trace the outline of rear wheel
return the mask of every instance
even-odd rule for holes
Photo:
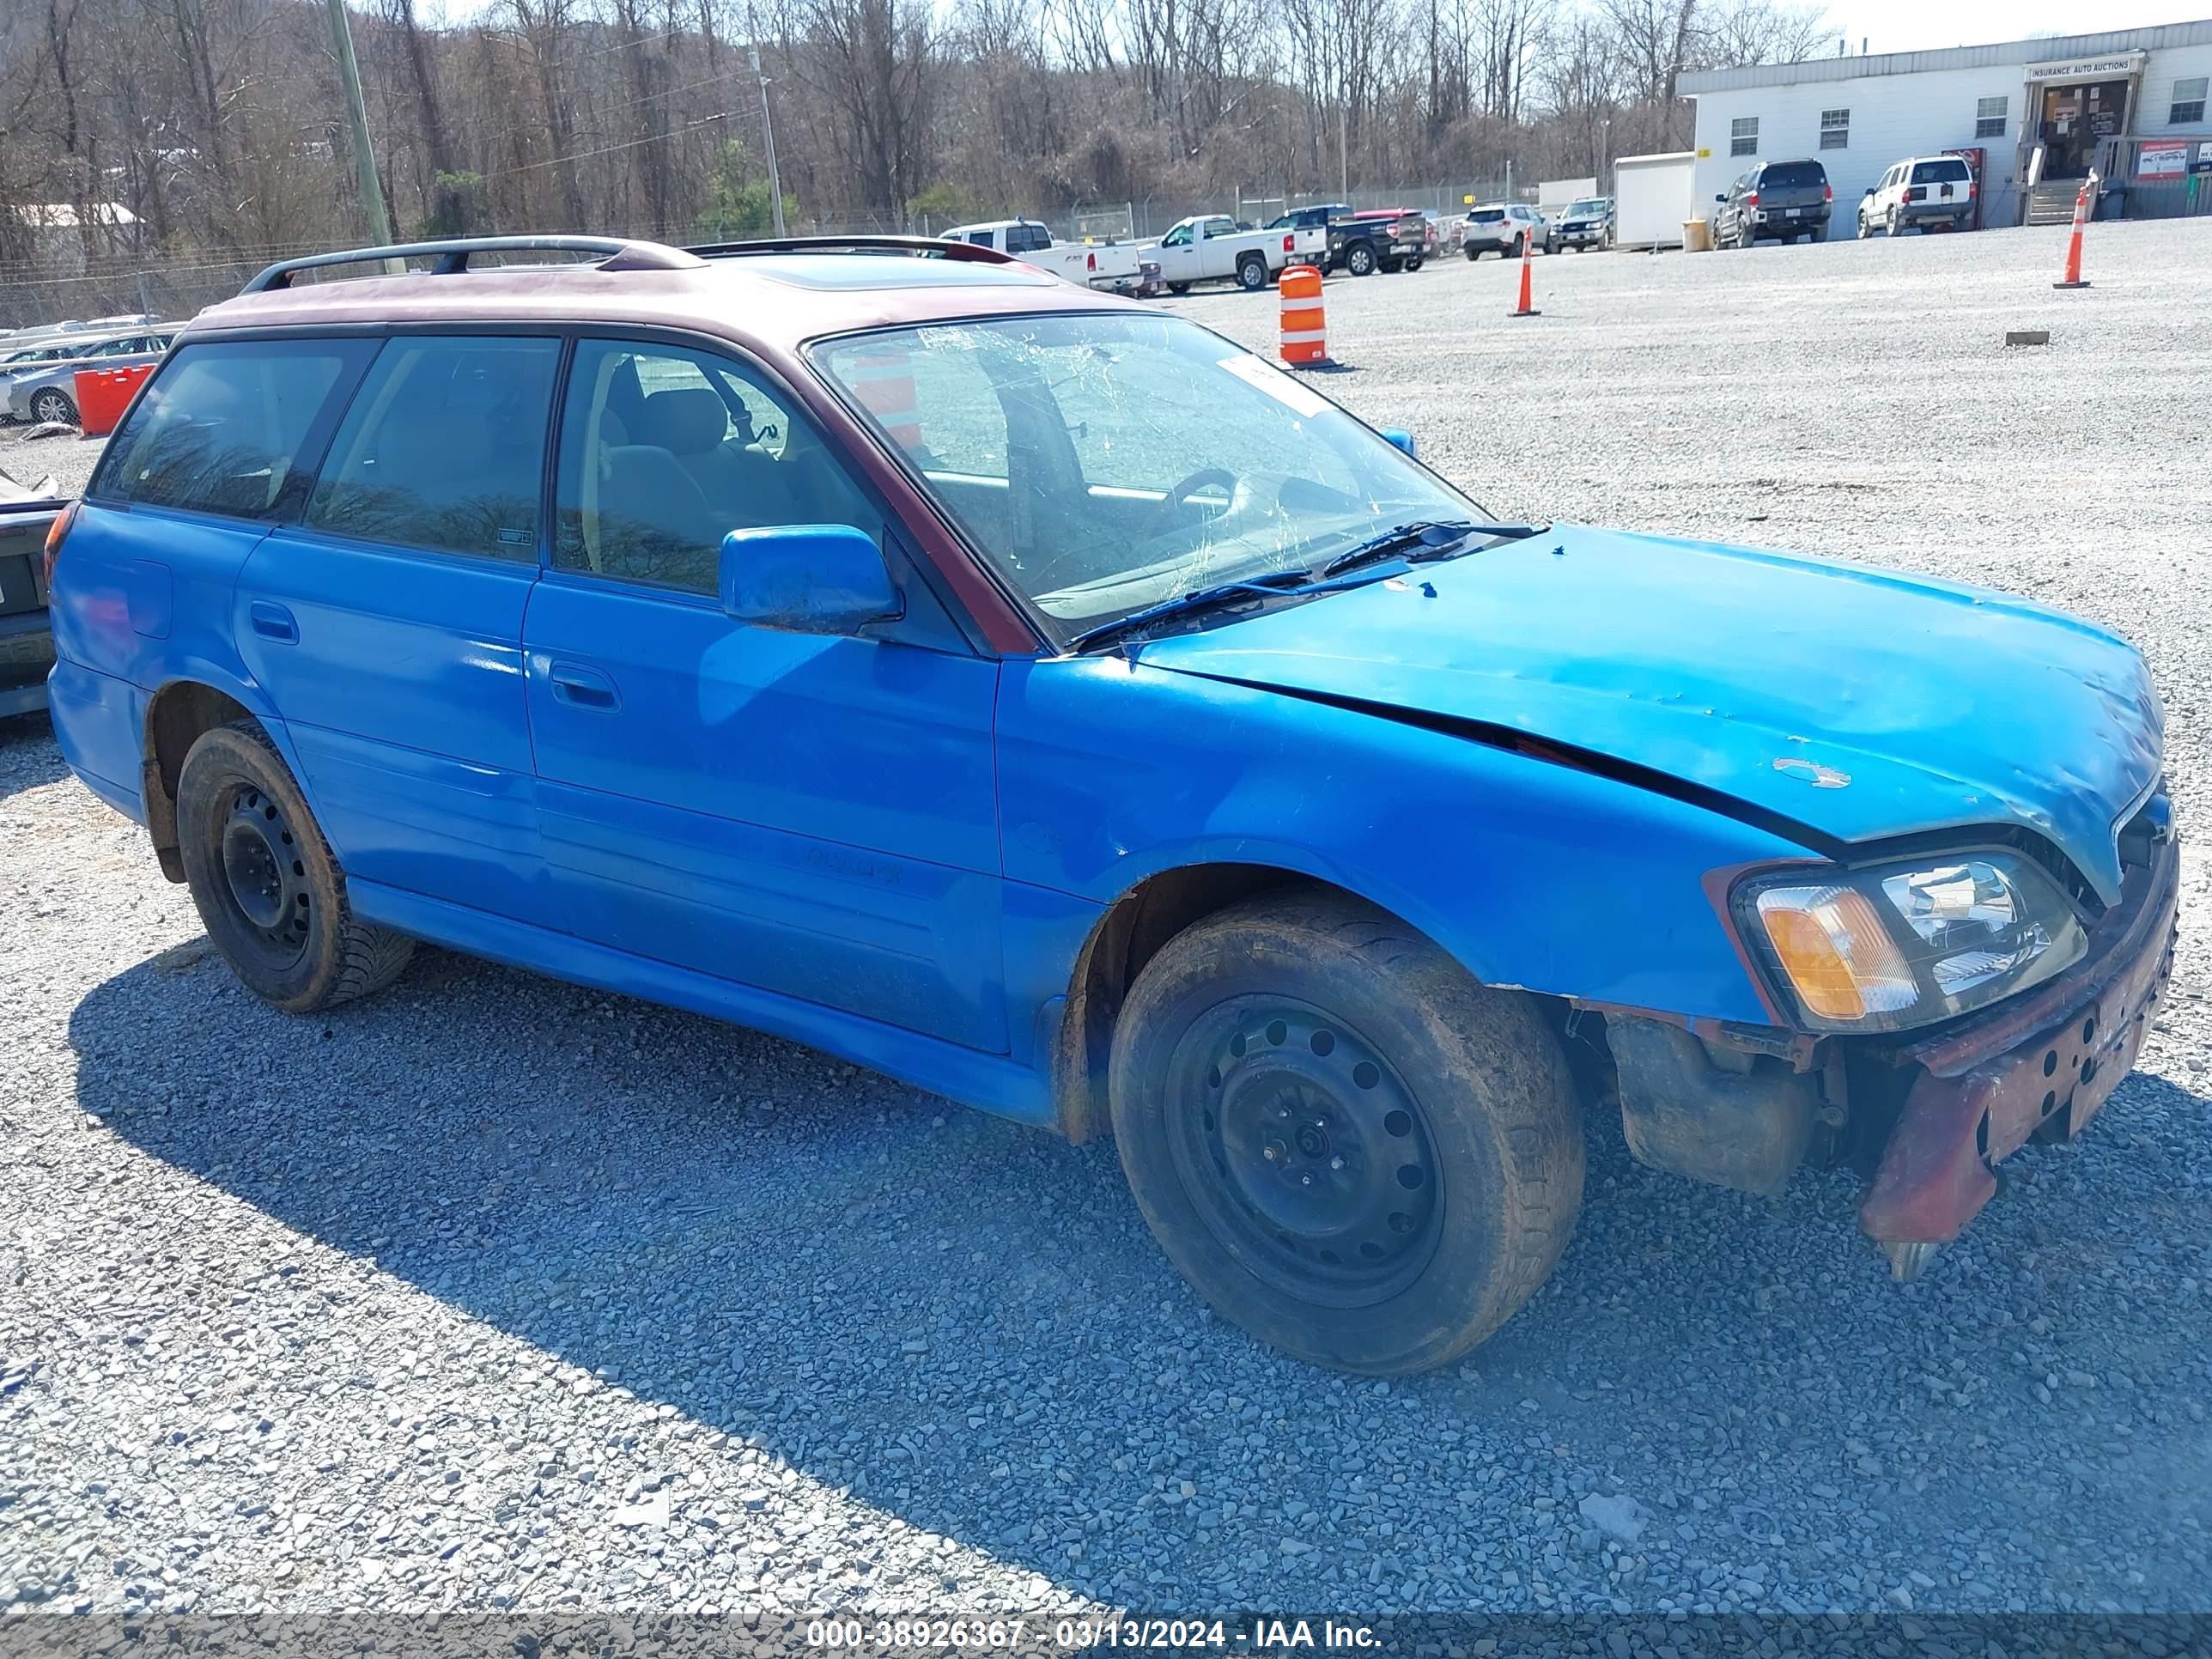
[[[1900,210],[1893,205],[1887,212],[1886,225],[1887,234],[1893,239],[1901,235],[1903,228],[1903,220]]]
[[[1116,1023],[1109,1090],[1118,1150],[1140,1210],[1171,1261],[1222,1315],[1257,1337],[1312,1363],[1380,1376],[1447,1364],[1491,1334],[1533,1295],[1553,1267],[1578,1212],[1584,1167],[1580,1121],[1559,1042],[1525,997],[1482,988],[1435,945],[1386,914],[1340,896],[1266,894],[1200,922],[1166,945],[1139,976]]]
[[[28,411],[33,422],[40,423],[62,422],[74,425],[78,423],[78,410],[72,399],[57,387],[48,387],[37,392],[29,401]]]
[[[381,989],[404,969],[413,947],[408,937],[356,919],[349,908],[344,877],[281,755],[258,722],[242,721],[211,729],[195,742],[186,757],[177,788],[179,851],[190,890],[212,943],[246,988],[286,1012],[309,1012]]]
[[[1240,258],[1237,269],[1237,278],[1240,287],[1249,292],[1256,292],[1267,287],[1268,273],[1266,263],[1261,254],[1250,253]]]
[[[1188,293],[1190,284],[1187,282],[1170,282],[1166,285],[1170,294],[1180,295]]]

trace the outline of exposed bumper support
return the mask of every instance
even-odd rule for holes
[[[1903,1109],[1861,1210],[1862,1231],[1885,1248],[1900,1279],[1925,1258],[1899,1247],[1950,1243],[1997,1191],[1993,1166],[2036,1135],[2063,1139],[2080,1133],[2131,1067],[2170,975],[2179,899],[2179,848],[2168,841],[2154,865],[2132,872],[2122,902],[2097,925],[2086,960],[2014,1007],[2005,1004],[1893,1056],[1913,1072]]]

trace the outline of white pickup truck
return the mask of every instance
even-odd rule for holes
[[[1228,216],[1199,216],[1178,221],[1161,240],[1157,251],[1163,278],[1170,292],[1181,293],[1197,282],[1230,279],[1249,292],[1261,289],[1285,267],[1295,263],[1326,266],[1328,252],[1327,228],[1240,230]]]
[[[1079,285],[1117,292],[1146,295],[1157,292],[1161,283],[1153,251],[1132,242],[1058,243],[1042,223],[1019,219],[963,225],[944,232],[943,240],[969,242],[1011,255]]]

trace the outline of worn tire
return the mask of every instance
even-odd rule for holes
[[[1171,1261],[1219,1313],[1259,1339],[1318,1365],[1370,1375],[1411,1373],[1446,1364],[1484,1340],[1545,1282],[1570,1237],[1582,1201],[1583,1149],[1576,1094],[1558,1041],[1526,997],[1481,986],[1434,943],[1376,908],[1337,895],[1266,893],[1194,924],[1169,942],[1139,975],[1115,1024],[1109,1093],[1121,1160],[1140,1211]],[[1329,1128],[1316,1153],[1299,1124],[1297,1155],[1351,1162],[1343,1179],[1390,1191],[1389,1170],[1422,1207],[1418,1233],[1389,1258],[1328,1223],[1279,1249],[1233,1218],[1256,1217],[1261,1232],[1279,1224],[1242,1195],[1291,1171],[1229,1152],[1232,1120],[1255,1113],[1271,1135],[1272,1101],[1321,1099]],[[1345,1090],[1394,1109],[1363,1137],[1300,1074],[1372,1054],[1382,1061],[1352,1069]],[[1311,1034],[1297,1041],[1271,1010],[1308,1011]],[[1288,1261],[1294,1253],[1336,1263],[1323,1246],[1346,1246],[1340,1268]],[[1417,1233],[1414,1221],[1395,1212],[1388,1232]]]
[[[414,947],[410,938],[353,916],[343,872],[280,752],[257,721],[243,720],[210,729],[193,743],[182,768],[177,791],[179,849],[186,881],[211,941],[246,988],[287,1012],[305,1013],[341,1004],[384,988],[404,969]],[[258,926],[240,896],[241,869],[258,834],[263,848],[293,854],[289,872],[273,871],[268,878],[282,888],[281,929]]]

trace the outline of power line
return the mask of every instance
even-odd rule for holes
[[[708,116],[665,131],[617,143],[493,170],[483,176],[489,178],[506,176],[623,150],[663,141],[700,128],[725,122],[730,118],[729,112],[724,112]]]

